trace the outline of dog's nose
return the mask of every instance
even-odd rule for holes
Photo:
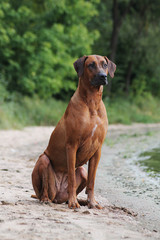
[[[98,74],[101,81],[102,80],[103,81],[104,79],[104,82],[107,78],[107,77],[106,73],[102,73],[104,72]]]
[[[108,84],[107,77],[106,73],[104,72],[99,72],[98,77],[102,85],[107,85]]]

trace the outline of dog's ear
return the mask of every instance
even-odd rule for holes
[[[84,56],[80,58],[73,63],[75,64],[73,64],[76,71],[79,77],[81,77],[83,74],[84,68],[84,64],[86,60],[88,57],[86,56]]]
[[[111,61],[105,56],[106,57],[104,57],[108,64],[108,69],[109,75],[113,78],[114,77],[114,73],[116,70],[116,64],[115,64]]]

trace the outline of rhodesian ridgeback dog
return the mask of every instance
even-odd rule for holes
[[[96,208],[100,209],[102,207],[95,201],[94,192],[94,188],[96,172],[101,154],[101,148],[107,132],[108,126],[108,121],[105,107],[102,100],[103,86],[107,84],[107,77],[108,73],[113,79],[116,68],[116,65],[106,57],[104,57],[97,55],[82,56],[74,63],[74,67],[79,77],[79,82],[77,90],[72,97],[64,114],[51,135],[48,146],[44,152],[39,158],[34,168],[32,175],[32,181],[36,196],[41,202],[52,202],[59,203],[68,202],[69,208],[79,208],[80,206],[77,200],[77,196],[86,186],[87,202],[89,208]],[[88,174],[83,165],[88,162]]]

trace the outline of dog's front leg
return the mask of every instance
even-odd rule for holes
[[[89,161],[88,172],[88,179],[86,192],[88,195],[87,202],[88,200],[88,207],[91,208],[96,208],[101,209],[102,207],[95,201],[94,194],[94,188],[96,172],[100,158],[101,154],[101,148],[99,148]]]
[[[80,206],[77,200],[76,195],[76,180],[75,171],[76,157],[76,153],[77,149],[73,146],[69,144],[66,147],[67,158],[68,172],[68,195],[69,193],[68,200],[68,207],[71,208],[79,208]]]

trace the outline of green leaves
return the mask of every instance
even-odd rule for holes
[[[7,84],[6,87],[10,92],[18,91],[25,95],[31,95],[38,94],[41,98],[45,98],[73,90],[76,86],[77,81],[77,77],[73,67],[73,63],[76,59],[84,54],[91,54],[91,46],[97,38],[99,32],[95,31],[89,32],[86,25],[91,18],[97,14],[94,1],[89,2],[84,0],[76,1],[68,1],[62,0],[60,1],[42,0],[40,5],[36,0],[22,1],[17,2],[17,1],[6,0],[5,2],[0,3],[0,17],[1,21],[0,30],[0,69]]]
[[[159,26],[160,24],[158,0],[154,2],[150,0],[139,1],[123,0],[114,1],[104,0],[53,0],[25,0],[21,1],[13,0],[0,1],[0,72],[4,81],[1,85],[10,92],[19,92],[25,95],[33,96],[36,92],[41,98],[46,98],[56,95],[63,97],[63,95],[71,95],[77,84],[77,75],[73,67],[73,62],[81,56],[92,54],[106,55],[109,57],[116,57],[115,61],[117,65],[115,77],[110,88],[112,95],[131,94],[141,95],[142,92],[151,92],[155,95],[160,96],[160,69],[159,62],[160,50],[159,43],[160,35]],[[117,27],[115,32],[113,31],[115,24]],[[115,18],[113,13],[117,14]]]

